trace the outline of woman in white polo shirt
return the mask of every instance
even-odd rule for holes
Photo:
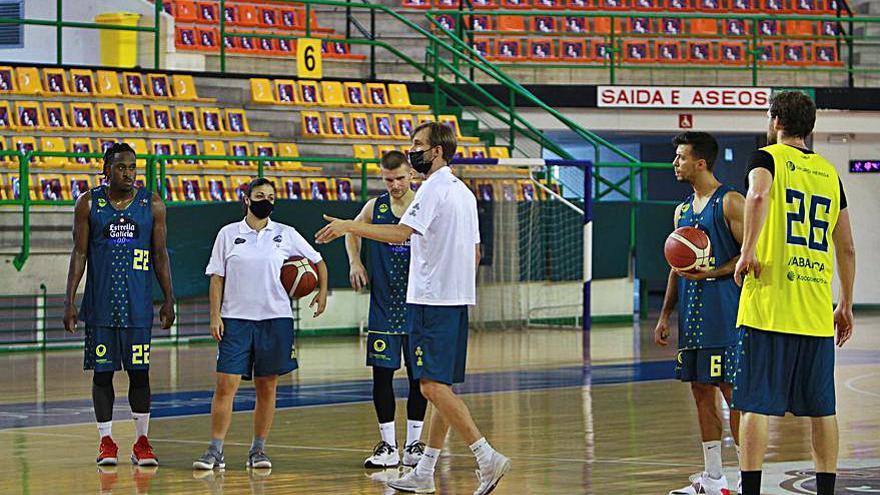
[[[273,420],[278,376],[291,372],[298,367],[294,339],[293,315],[289,297],[279,280],[283,261],[294,255],[303,256],[317,265],[319,291],[309,306],[317,306],[314,316],[320,315],[325,309],[327,293],[327,268],[319,253],[292,227],[271,221],[269,217],[274,207],[276,186],[264,177],[251,181],[245,201],[246,215],[243,220],[224,226],[218,233],[206,272],[210,277],[210,326],[213,337],[218,341],[217,380],[211,411],[211,440],[208,450],[192,464],[195,469],[225,468],[223,441],[231,422],[232,404],[241,379],[254,379],[257,399],[254,415],[254,437],[247,461],[248,468],[271,468],[271,463],[265,452],[265,441]]]

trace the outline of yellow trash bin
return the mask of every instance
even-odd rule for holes
[[[100,43],[101,65],[128,68],[134,67],[137,63],[137,31],[102,29],[100,33]],[[140,14],[124,12],[101,13],[95,17],[95,22],[99,24],[137,26]]]

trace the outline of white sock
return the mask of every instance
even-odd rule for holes
[[[98,422],[97,425],[100,437],[109,436],[112,438],[112,421],[108,421],[106,422]]]
[[[140,438],[142,436],[148,436],[148,431],[149,425],[150,413],[138,413],[132,412],[132,416],[135,422],[136,430],[136,438]]]
[[[415,470],[416,476],[428,476],[433,477],[436,464],[439,458],[440,453],[440,449],[430,447],[426,447],[423,455],[416,466]]]
[[[379,428],[381,440],[396,448],[396,444],[395,421],[385,423],[380,423]]]
[[[476,458],[478,465],[482,467],[484,465],[491,459],[492,455],[495,452],[484,436],[470,446],[471,451],[473,452]]]
[[[406,447],[416,442],[420,441],[420,438],[423,426],[424,421],[419,421],[407,420],[407,434]]]
[[[722,466],[721,445],[721,441],[711,441],[702,443],[704,458],[705,470],[712,479],[720,479],[722,475]]]

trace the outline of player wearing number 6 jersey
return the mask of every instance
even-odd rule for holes
[[[160,311],[162,328],[169,329],[175,319],[170,267],[166,245],[165,207],[159,196],[142,187],[134,187],[137,173],[135,151],[128,144],[116,143],[104,154],[104,173],[108,182],[80,196],[75,207],[74,246],[71,255],[66,290],[64,324],[67,332],[75,332],[78,317],[85,322],[84,370],[94,370],[92,394],[100,438],[98,465],[116,465],[118,448],[112,437],[112,412],[115,395],[112,383],[114,372],[125,368],[129,377],[128,398],[136,428],[136,440],[131,457],[133,463],[144,466],[156,466],[158,462],[147,439],[151,398],[149,381],[150,343],[153,318],[152,281],[154,270],[165,299]],[[78,316],[74,300],[83,274],[88,269],[82,311]]]
[[[743,412],[740,430],[743,495],[759,495],[763,459],[767,444],[769,415],[782,416],[787,412],[812,418],[812,447],[818,495],[833,495],[837,467],[838,435],[835,406],[834,371],[834,337],[836,328],[838,345],[843,345],[852,335],[852,308],[855,256],[846,200],[841,182],[832,164],[807,148],[805,140],[812,132],[816,115],[815,104],[800,92],[781,92],[771,99],[769,113],[768,146],[753,154],[749,168],[741,257],[735,270],[735,279],[743,285],[737,323],[743,329],[734,381],[733,407]],[[831,283],[835,260],[841,283],[837,308],[832,312]]]

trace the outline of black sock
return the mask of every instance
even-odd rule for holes
[[[741,471],[742,487],[742,491],[740,495],[760,495],[762,471]]]
[[[139,413],[149,413],[151,405],[151,390],[149,380],[149,374],[148,370],[135,370],[128,371],[129,381],[128,399],[132,412]]]
[[[113,371],[107,372],[95,372],[93,375],[93,384],[92,389],[93,405],[97,422],[100,423],[111,421],[115,396],[113,385]]]
[[[816,472],[817,491],[817,495],[833,495],[835,490],[836,473],[830,473]]]
[[[394,370],[377,366],[373,366],[373,400],[379,424],[395,421],[396,406],[393,385],[393,378]]]
[[[421,392],[419,380],[415,380],[411,378],[411,372],[409,368],[407,369],[410,380],[409,393],[407,403],[407,419],[414,421],[424,421],[427,405],[427,400]]]

